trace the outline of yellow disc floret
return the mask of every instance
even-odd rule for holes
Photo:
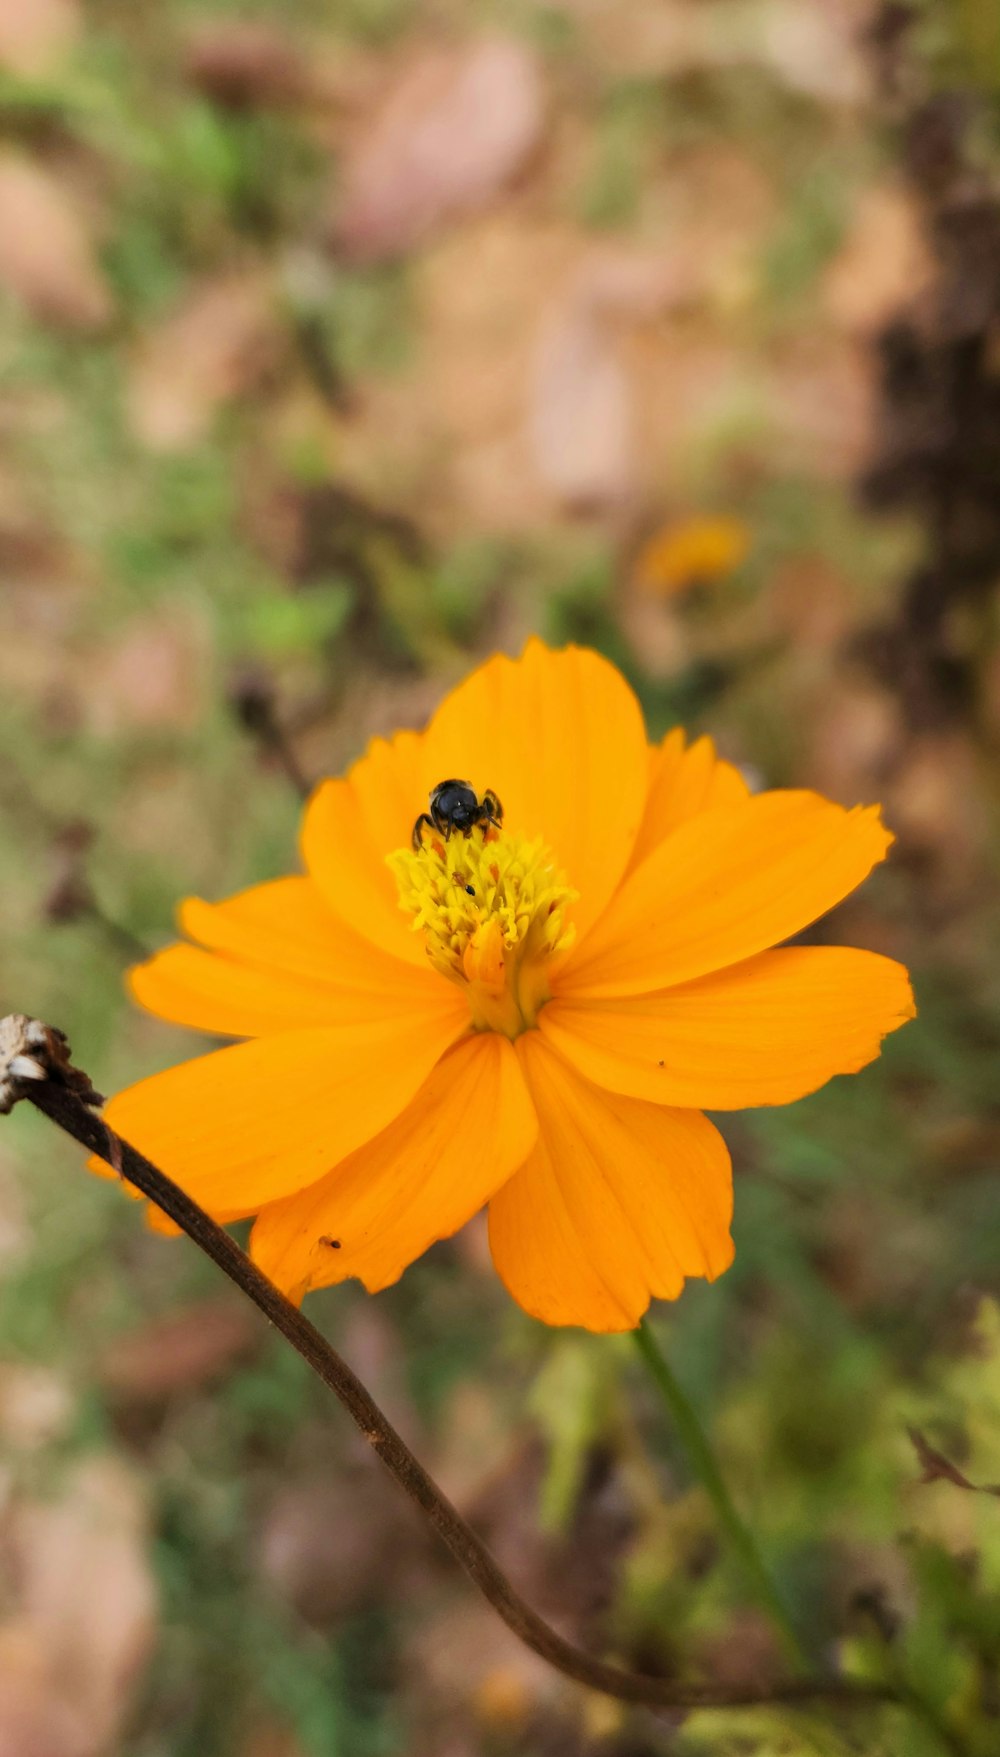
[[[551,959],[571,945],[575,929],[566,920],[566,909],[576,896],[542,841],[503,829],[475,828],[468,837],[427,835],[418,850],[400,849],[387,858],[399,888],[400,907],[412,917],[413,930],[424,933],[428,957],[439,973],[466,988],[475,1027],[498,1030],[513,1038],[535,1023],[539,1009],[549,997],[548,966]]]

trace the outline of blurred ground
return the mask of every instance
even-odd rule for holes
[[[998,1749],[1000,1507],[966,1485],[1000,1480],[1000,918],[996,894],[1000,662],[1000,39],[992,0],[872,8],[856,0],[299,0],[243,6],[232,0],[0,0],[0,1001],[61,1024],[104,1090],[191,1051],[191,1040],[130,1011],[119,980],[136,942],[162,943],[181,894],[217,896],[288,868],[299,805],[276,751],[284,735],[306,776],[337,770],[374,732],[416,722],[477,657],[531,632],[595,642],[627,669],[656,732],[681,719],[770,784],[813,784],[846,803],[881,798],[900,841],[892,863],[828,931],[912,962],[922,1013],[871,1070],[791,1109],[727,1120],[738,1166],[736,1267],[657,1316],[674,1363],[700,1404],[785,1592],[820,1649],[888,1650],[952,1716],[970,1753]],[[183,1243],[163,1243],[32,1114],[0,1130],[0,1752],[3,1757],[536,1757],[931,1752],[935,1744],[893,1717],[859,1728],[749,1712],[670,1725],[580,1696],[519,1651],[429,1542],[322,1394]],[[780,1664],[621,1342],[542,1332],[508,1304],[475,1226],[374,1302],[348,1288],[312,1302],[325,1326],[531,1596],[571,1634],[645,1666],[738,1677]]]

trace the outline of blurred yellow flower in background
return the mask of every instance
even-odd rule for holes
[[[488,1203],[492,1260],[512,1296],[540,1320],[606,1331],[634,1328],[652,1297],[674,1298],[688,1276],[717,1277],[732,1261],[730,1156],[704,1111],[789,1102],[876,1057],[882,1038],[914,1013],[906,970],[874,952],[827,946],[771,949],[807,926],[861,883],[892,842],[875,808],[845,810],[807,791],[751,794],[737,770],[677,730],[650,748],[636,699],[618,671],[595,652],[529,644],[520,660],[493,657],[446,697],[425,731],[375,740],[345,778],[323,781],[306,806],[301,842],[306,873],[259,885],[216,905],[189,899],[179,917],[187,938],[131,971],[132,993],[151,1013],[213,1033],[248,1039],[144,1080],[110,1102],[107,1120],[221,1220],[255,1215],[251,1254],[290,1296],[355,1275],[376,1291]],[[437,783],[453,775],[500,796],[503,821],[452,834],[412,828]]]
[[[691,586],[723,578],[740,567],[749,553],[751,538],[747,528],[738,518],[702,516],[663,525],[647,540],[635,559],[633,574],[637,586],[650,597],[668,597],[683,592]]]

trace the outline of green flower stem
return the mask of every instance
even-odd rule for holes
[[[639,1355],[681,1437],[692,1469],[710,1498],[719,1523],[744,1570],[745,1577],[782,1638],[789,1659],[801,1673],[813,1668],[760,1554],[755,1539],[735,1507],[706,1434],[689,1399],[675,1377],[648,1323],[644,1319],[632,1334]]]

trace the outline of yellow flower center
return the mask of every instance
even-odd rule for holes
[[[551,959],[571,944],[575,928],[564,919],[568,905],[576,898],[543,842],[503,829],[476,827],[468,837],[455,833],[448,839],[428,832],[419,850],[400,849],[387,857],[398,885],[401,908],[412,917],[413,931],[424,933],[427,953],[434,968],[466,990],[474,1027],[499,1031],[512,1038],[534,1025],[539,1010],[549,997],[548,968]]]

